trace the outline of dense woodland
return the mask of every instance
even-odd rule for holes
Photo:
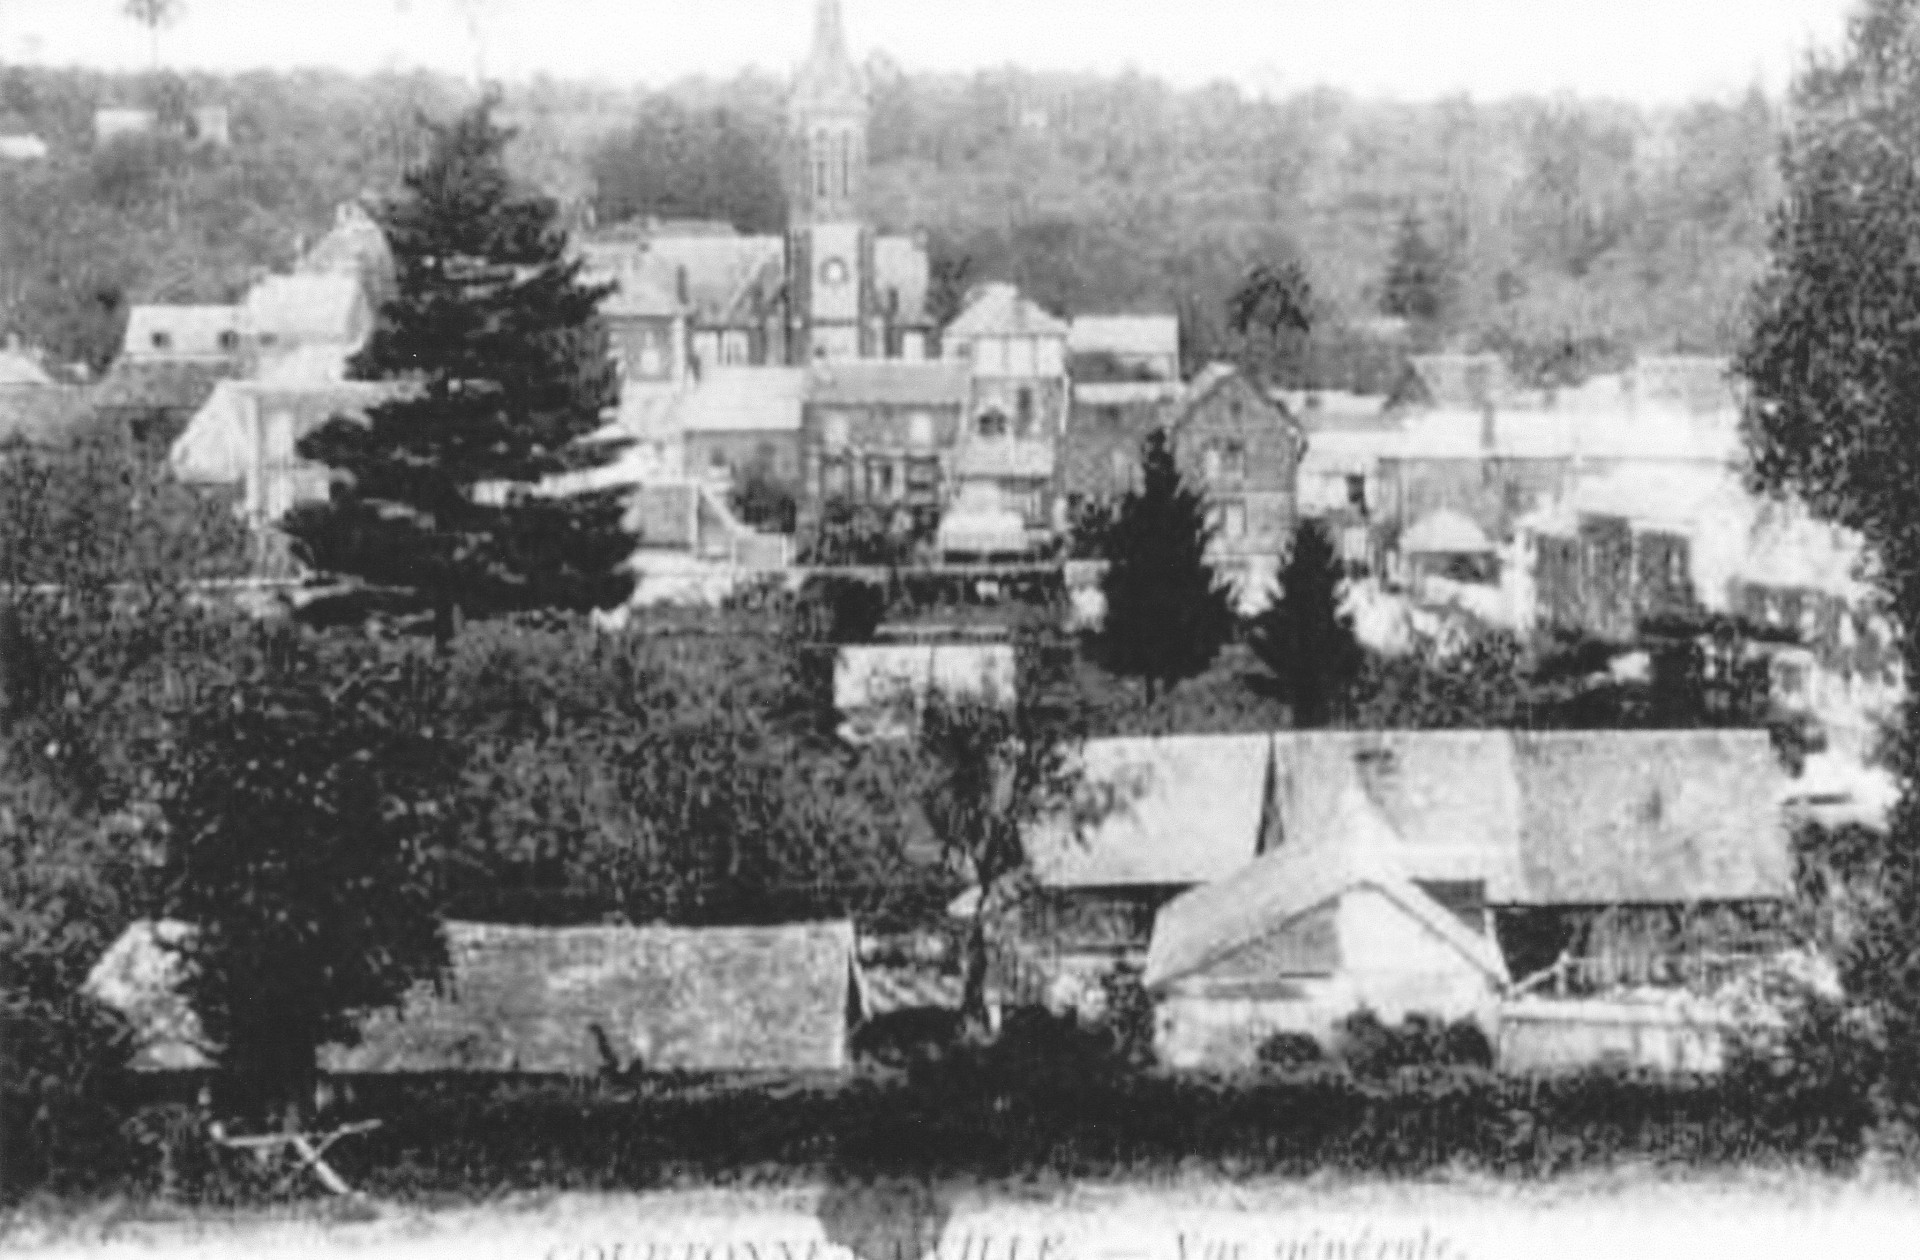
[[[1006,69],[965,76],[910,74],[873,62],[871,212],[884,229],[926,231],[936,257],[936,301],[950,303],[974,279],[1011,278],[1060,311],[1179,310],[1189,322],[1191,358],[1235,351],[1223,308],[1235,284],[1255,262],[1298,258],[1312,282],[1318,329],[1315,354],[1291,370],[1330,385],[1376,383],[1343,334],[1391,311],[1414,315],[1416,340],[1507,348],[1524,367],[1575,351],[1585,362],[1634,349],[1724,351],[1736,344],[1746,292],[1763,262],[1768,213],[1777,198],[1781,107],[1760,95],[1660,109],[1577,99],[1388,103],[1323,90],[1258,101],[1225,86],[1178,92],[1151,78],[1041,75]],[[61,357],[98,367],[111,357],[128,302],[231,300],[260,269],[285,265],[346,197],[390,191],[420,143],[419,115],[446,116],[473,89],[439,76],[252,73],[235,77],[132,75],[12,67],[0,72],[0,131],[39,133],[55,150],[50,161],[0,166],[0,323]],[[520,173],[602,224],[637,214],[723,218],[762,232],[780,225],[784,83],[767,75],[692,81],[655,93],[538,80],[506,87],[502,118],[522,128],[512,157]],[[177,117],[196,104],[228,105],[235,144],[223,152],[163,139],[92,144],[93,108],[137,103]],[[1390,277],[1396,256],[1415,259],[1416,291]]]

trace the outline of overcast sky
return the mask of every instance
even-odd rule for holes
[[[1736,92],[1756,82],[1775,92],[1784,87],[1809,48],[1837,45],[1855,0],[969,0],[960,4],[912,0],[843,0],[850,42],[857,56],[879,48],[909,70],[965,70],[1010,64],[1039,69],[1115,71],[1129,67],[1187,86],[1225,78],[1253,91],[1291,91],[1324,83],[1363,94],[1419,99],[1465,90],[1477,97],[1565,91],[1657,102]],[[182,18],[160,35],[161,59],[172,67],[218,69],[323,65],[354,71],[421,65],[472,75],[478,54],[489,76],[513,78],[539,73],[656,85],[687,74],[729,75],[749,65],[784,75],[805,52],[814,0],[185,0]],[[122,15],[123,0],[0,0],[0,60],[138,68],[148,63],[147,30]],[[477,11],[478,44],[464,15]]]

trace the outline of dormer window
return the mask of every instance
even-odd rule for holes
[[[230,352],[238,350],[239,336],[236,331],[230,329],[221,331],[218,336],[218,344],[221,351]]]
[[[157,351],[169,351],[172,347],[172,338],[170,332],[163,330],[156,330],[150,334],[150,340],[151,348]]]
[[[1005,438],[1008,433],[1008,419],[1004,412],[992,408],[976,417],[977,435],[982,438],[993,439]]]

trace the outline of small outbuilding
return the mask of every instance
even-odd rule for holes
[[[441,985],[416,985],[397,1010],[376,1011],[363,1022],[358,1045],[322,1047],[320,1066],[334,1074],[495,1073],[589,1076],[611,1071],[758,1072],[839,1071],[848,1065],[850,1025],[863,1016],[865,1005],[850,921],[754,927],[533,927],[454,922],[445,927],[451,966]],[[88,992],[132,1018],[141,1046],[134,1067],[157,1070],[205,1068],[210,1062],[199,1028],[176,989],[185,924],[141,922],[122,935],[89,978]]]
[[[1306,1034],[1330,1047],[1339,1022],[1365,1008],[1391,1024],[1417,1012],[1451,1020],[1473,1017],[1489,1030],[1496,1026],[1499,995],[1509,976],[1497,946],[1480,924],[1444,907],[1407,878],[1392,855],[1399,842],[1378,808],[1361,790],[1348,789],[1321,834],[1293,838],[1233,873],[1176,897],[1161,909],[1155,921],[1144,981],[1155,1002],[1155,1047],[1161,1061],[1172,1067],[1228,1069],[1252,1065],[1264,1040],[1281,1033]]]

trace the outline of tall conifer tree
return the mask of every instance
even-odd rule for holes
[[[1281,576],[1281,593],[1254,621],[1250,638],[1253,651],[1279,681],[1293,712],[1294,725],[1301,727],[1323,726],[1357,675],[1364,657],[1348,617],[1339,606],[1340,569],[1337,555],[1322,523],[1308,520],[1297,529],[1288,563]]]
[[[1108,570],[1102,584],[1107,606],[1101,644],[1106,662],[1115,672],[1143,677],[1148,697],[1206,669],[1232,631],[1235,617],[1231,593],[1206,561],[1205,553],[1213,534],[1201,496],[1182,481],[1165,433],[1156,429],[1144,442],[1142,488],[1125,496],[1107,538]]]
[[[493,124],[491,97],[449,124],[434,126],[430,157],[405,177],[405,192],[380,214],[397,267],[397,295],[384,306],[373,338],[351,365],[355,377],[403,383],[397,397],[370,410],[365,424],[338,417],[302,440],[299,453],[338,472],[331,501],[291,512],[285,527],[314,568],[423,592],[433,604],[437,640],[448,643],[462,613],[613,606],[629,596],[633,578],[616,567],[633,551],[619,491],[557,494],[549,480],[604,464],[615,452],[581,444],[616,401],[616,382],[598,306],[608,290],[582,283],[551,200],[515,189],[502,160],[511,133]]]

